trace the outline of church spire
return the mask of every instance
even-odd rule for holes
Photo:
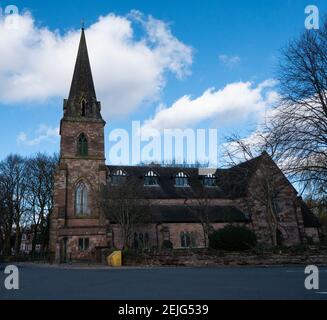
[[[75,67],[68,100],[66,100],[64,105],[65,115],[63,116],[70,117],[101,118],[100,111],[100,104],[97,100],[94,85],[90,63],[88,53],[84,29],[84,25],[82,25],[81,35]]]
[[[82,29],[80,41],[77,57],[75,67],[73,78],[69,95],[69,99],[73,99],[78,98],[83,94],[92,99],[96,100],[96,96],[91,69],[88,53],[85,35],[84,26],[82,26]]]

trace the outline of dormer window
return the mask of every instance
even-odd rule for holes
[[[208,175],[204,176],[203,181],[203,185],[206,187],[216,187],[217,185],[217,183],[216,176],[212,174],[206,174]]]
[[[188,181],[188,176],[183,172],[179,172],[175,177],[175,186],[178,187],[187,187],[189,186]]]
[[[159,185],[158,180],[158,176],[155,172],[151,170],[150,172],[149,170],[145,176],[144,185],[147,186],[157,186]]]
[[[111,181],[112,185],[117,185],[122,184],[126,182],[126,178],[127,176],[125,172],[121,169],[118,169],[114,171],[111,176]]]
[[[81,116],[84,117],[86,116],[87,105],[87,101],[84,99],[82,99],[81,104]]]
[[[86,135],[84,133],[80,134],[80,135],[78,139],[77,146],[77,154],[80,156],[87,156],[88,154],[88,143]]]

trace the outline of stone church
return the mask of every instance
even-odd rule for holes
[[[275,172],[274,183],[279,189],[272,200],[272,206],[279,242],[287,246],[299,244],[308,240],[319,241],[319,222],[298,196],[296,191],[277,166],[266,153],[254,159],[228,169],[218,169],[213,172],[208,173],[196,168],[154,166],[127,166],[105,165],[104,128],[106,124],[101,115],[101,104],[97,99],[88,54],[84,29],[82,29],[76,63],[68,99],[63,100],[63,115],[60,125],[60,161],[55,175],[54,208],[51,218],[50,231],[50,250],[55,256],[56,261],[95,259],[98,251],[104,248],[114,248],[121,249],[123,245],[121,231],[117,223],[101,213],[97,201],[97,196],[100,186],[113,186],[133,177],[137,182],[144,198],[151,203],[151,221],[137,225],[132,242],[147,248],[161,249],[164,241],[168,241],[176,249],[193,247],[198,248],[204,247],[207,242],[204,235],[200,216],[194,214],[196,208],[205,209],[207,219],[213,229],[218,229],[229,223],[245,225],[256,233],[259,242],[268,244],[272,242],[270,226],[263,200],[259,190],[259,179],[267,175],[263,169],[263,164],[268,164],[270,169]]]

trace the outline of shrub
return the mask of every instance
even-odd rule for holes
[[[314,241],[312,237],[308,236],[307,235],[306,240],[307,244],[310,245],[314,245]]]
[[[268,246],[263,244],[257,243],[253,248],[253,253],[257,255],[261,255],[261,256],[267,253],[270,253],[271,251],[271,247]]]
[[[167,240],[164,240],[162,244],[162,249],[165,250],[169,250],[173,249],[173,245],[171,241]]]
[[[288,248],[286,250],[292,254],[297,255],[301,254],[302,256],[308,249],[308,248],[306,244],[302,243]]]
[[[131,248],[126,248],[122,250],[122,254],[124,258],[130,258],[130,257],[132,258],[138,256],[138,253],[134,250]],[[111,253],[115,251],[117,250],[112,250],[112,252]]]
[[[228,225],[223,228],[219,230],[213,232],[209,237],[209,246],[214,249],[219,250],[236,251],[240,251],[247,250],[254,247],[257,243],[256,236],[254,232],[247,228],[243,226],[238,226]]]

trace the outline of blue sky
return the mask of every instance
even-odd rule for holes
[[[15,4],[23,18],[19,30],[11,31],[0,27],[0,40],[0,111],[1,127],[0,160],[10,153],[28,155],[40,151],[52,153],[59,150],[59,141],[56,132],[62,113],[62,100],[67,97],[78,44],[79,31],[81,17],[85,20],[87,38],[96,89],[106,115],[106,146],[109,147],[107,136],[112,129],[119,128],[130,130],[132,120],[143,121],[153,119],[147,126],[152,128],[177,127],[176,122],[183,128],[218,128],[220,143],[230,132],[237,132],[244,136],[249,135],[261,121],[264,109],[269,107],[275,92],[273,81],[281,47],[304,31],[305,9],[307,5],[316,5],[322,14],[327,12],[327,1],[277,0],[230,1],[186,0],[118,0],[104,1],[2,1],[0,5],[3,9],[10,4]],[[238,103],[230,102],[230,95],[234,96]],[[41,82],[37,87],[34,78]],[[100,15],[104,18],[99,22]]]

